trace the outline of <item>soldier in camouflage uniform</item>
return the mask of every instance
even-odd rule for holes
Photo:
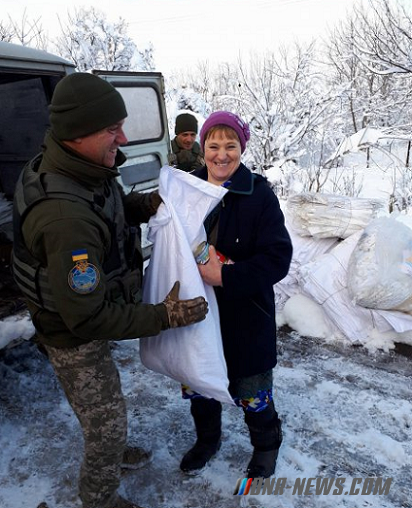
[[[15,278],[25,295],[38,340],[46,349],[51,363],[82,428],[85,447],[79,482],[79,493],[83,508],[140,508],[118,495],[121,465],[125,462],[132,467],[140,458],[126,447],[127,421],[125,400],[121,390],[119,374],[111,354],[109,341],[156,335],[167,328],[185,326],[204,319],[207,312],[207,304],[202,297],[179,301],[179,285],[178,281],[162,302],[156,305],[142,304],[141,299],[143,261],[138,228],[154,214],[161,201],[157,193],[132,193],[125,195],[117,181],[117,166],[126,160],[118,146],[128,143],[122,128],[127,114],[122,97],[111,84],[92,74],[75,73],[62,79],[55,89],[50,108],[51,131],[45,137],[43,152],[26,165],[17,184],[14,206],[14,238],[13,269]]]
[[[184,113],[176,116],[175,127],[175,132],[176,136],[171,143],[172,152],[169,157],[169,165],[176,167],[187,172],[191,172],[204,166],[204,157],[199,144],[195,141],[198,130],[198,123],[196,118],[190,114]]]

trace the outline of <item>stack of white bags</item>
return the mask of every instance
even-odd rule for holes
[[[382,334],[388,332],[404,333],[412,330],[412,217],[388,215],[384,212],[384,205],[377,200],[373,200],[327,195],[306,193],[289,199],[286,205],[285,218],[295,248],[289,276],[275,286],[278,311],[292,295],[303,294],[320,305],[329,324],[354,343],[366,343],[375,332]]]

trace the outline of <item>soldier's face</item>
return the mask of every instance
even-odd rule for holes
[[[196,133],[191,131],[187,131],[179,134],[176,136],[176,140],[179,147],[186,150],[191,150],[196,139]]]
[[[95,164],[110,168],[114,166],[118,148],[123,145],[126,145],[128,141],[124,133],[123,128],[124,120],[119,122],[102,130],[87,136],[75,140],[76,144],[75,149],[83,156]]]

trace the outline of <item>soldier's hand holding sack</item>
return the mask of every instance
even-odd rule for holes
[[[166,307],[169,321],[170,328],[174,328],[178,327],[187,326],[198,322],[204,320],[208,311],[208,304],[204,297],[197,297],[192,299],[184,300],[179,299],[180,282],[177,280],[163,302]]]

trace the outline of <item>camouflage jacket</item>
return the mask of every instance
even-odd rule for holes
[[[43,270],[42,276],[46,276],[54,312],[28,298],[27,302],[40,343],[57,347],[73,347],[96,339],[115,340],[155,335],[168,326],[167,312],[164,305],[142,304],[140,295],[143,263],[139,238],[130,243],[131,230],[149,219],[154,210],[151,206],[150,194],[131,193],[125,196],[115,178],[119,174],[116,167],[110,169],[87,162],[68,150],[49,135],[45,142],[45,150],[39,164],[30,170],[65,177],[93,193],[96,203],[108,202],[109,212],[104,216],[96,211],[96,206],[70,195],[70,188],[66,196],[42,199],[26,212],[24,220],[20,220],[15,210],[14,224],[21,224],[21,231],[15,231],[33,258]],[[21,180],[17,186],[15,200],[25,189]],[[17,240],[14,255],[17,261],[21,255]],[[124,162],[124,155],[119,151],[117,160]],[[123,262],[117,260],[117,253],[123,253]],[[120,221],[115,217],[120,213]]]
[[[169,165],[176,167],[186,172],[190,172],[203,167],[205,163],[203,154],[201,151],[199,143],[195,142],[191,150],[186,150],[179,147],[175,139],[171,141],[172,152],[169,157]]]

